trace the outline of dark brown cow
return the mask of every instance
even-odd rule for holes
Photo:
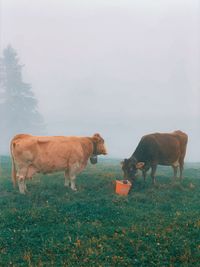
[[[184,158],[186,153],[186,149],[188,138],[187,134],[180,131],[176,131],[172,133],[155,133],[143,136],[138,145],[135,151],[129,159],[125,159],[122,163],[122,169],[124,173],[124,179],[134,179],[138,169],[142,170],[144,179],[145,182],[146,177],[146,173],[151,167],[151,175],[153,183],[155,183],[155,174],[157,165],[161,165],[172,166],[174,170],[174,177],[177,177],[178,166],[180,170],[180,178],[182,179],[183,168],[184,164]]]
[[[89,157],[92,163],[97,163],[97,155],[103,154],[107,154],[103,138],[99,134],[95,134],[91,137],[79,137],[73,136],[69,137],[65,136],[34,136],[26,134],[19,134],[12,139],[10,149],[11,147],[12,165],[12,174],[13,184],[15,185],[17,179],[18,181],[20,193],[24,194],[27,190],[25,180],[27,178],[31,178],[36,173],[49,173],[57,171],[65,171],[65,186],[69,186],[70,182],[72,190],[76,190],[75,181],[76,175],[82,171],[86,167]]]

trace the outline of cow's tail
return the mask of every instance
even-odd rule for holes
[[[12,139],[10,146],[10,150],[12,165],[12,169],[11,174],[12,178],[13,186],[16,187],[17,178],[17,174],[15,161],[14,158],[13,151],[15,144]]]

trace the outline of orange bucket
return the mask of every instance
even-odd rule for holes
[[[127,181],[129,180],[125,180],[119,181],[121,180],[116,180],[116,193],[120,195],[128,195],[130,189],[132,185],[131,182]]]

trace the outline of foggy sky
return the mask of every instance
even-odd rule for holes
[[[0,0],[1,13],[0,22],[0,46],[1,52],[9,43],[17,50],[20,62],[25,65],[23,72],[24,80],[32,85],[33,90],[39,102],[39,109],[45,119],[48,135],[91,135],[99,131],[106,141],[109,155],[121,158],[130,156],[134,150],[141,137],[145,134],[155,132],[169,132],[180,129],[189,134],[188,150],[186,160],[193,161],[200,161],[200,72],[200,43],[199,38],[200,26],[199,22],[200,10],[198,0],[162,0],[158,1],[142,0],[117,0],[113,1],[99,0],[93,1],[59,0]]]

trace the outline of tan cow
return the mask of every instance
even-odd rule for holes
[[[103,154],[103,155],[107,154],[103,139],[99,134],[95,134],[91,137],[59,136],[34,136],[27,134],[18,134],[11,141],[10,150],[11,148],[12,166],[12,180],[15,187],[18,180],[19,190],[23,195],[27,191],[25,179],[28,178],[32,178],[33,175],[37,173],[49,173],[57,171],[65,171],[65,186],[69,186],[71,182],[71,189],[77,191],[75,184],[76,175],[82,171],[86,167],[89,157],[92,164],[97,163],[97,155]]]

